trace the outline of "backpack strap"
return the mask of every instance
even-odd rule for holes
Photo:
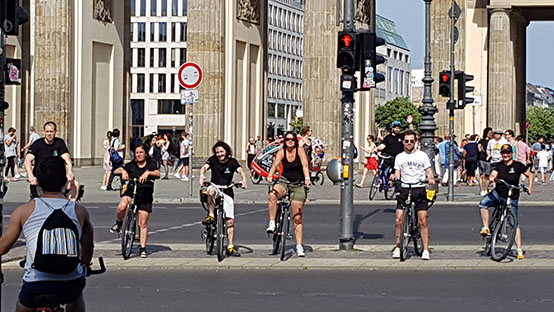
[[[36,197],[35,200],[39,199],[42,203],[44,203],[47,207],[53,211],[57,209],[55,208],[54,208],[48,203],[44,200],[39,197]],[[66,207],[71,203],[71,200],[67,200],[66,204],[61,208],[59,208],[63,210]]]

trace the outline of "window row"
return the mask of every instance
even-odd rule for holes
[[[410,84],[410,73],[403,70],[395,69],[388,67],[387,78],[388,92],[404,96],[409,96]]]
[[[269,25],[273,25],[287,30],[300,33],[304,33],[304,19],[303,15],[292,12],[287,10],[280,7],[276,7],[272,5],[269,5],[269,10],[268,14],[269,18]]]
[[[268,103],[268,117],[285,118],[286,118],[286,104]],[[289,111],[290,109],[292,107],[289,107]]]
[[[274,30],[270,30],[268,33],[268,41],[269,49],[276,50],[285,53],[301,56],[303,56],[303,41],[301,37],[294,36],[286,34],[282,32]]]
[[[137,74],[133,74],[134,85],[135,87],[134,93],[146,93],[153,94],[157,93],[168,94],[180,94],[181,87],[178,81],[177,73],[171,74],[160,73],[158,74],[147,74],[139,73]]]
[[[133,42],[147,42],[147,29],[149,29],[149,42],[168,42],[168,38],[170,42],[186,42],[187,38],[187,23],[170,22],[170,30],[166,22],[157,23],[151,22],[140,22],[131,24],[131,28],[130,37]],[[135,27],[136,29],[136,38],[135,35]]]
[[[271,54],[268,54],[268,70],[270,74],[274,74],[288,77],[302,79],[303,75],[303,62],[300,60],[296,60],[289,58]]]
[[[299,102],[302,101],[302,84],[290,82],[274,79],[268,79],[268,96],[273,99],[276,99],[290,101],[295,101]]]
[[[172,11],[171,12],[171,16],[187,16],[187,12],[188,0],[131,0],[130,4],[131,16],[164,16],[168,16],[168,10]],[[139,11],[137,13],[137,7]],[[147,11],[150,13],[147,15]],[[148,6],[149,10],[146,9]]]
[[[186,48],[148,48],[150,49],[142,48],[133,48],[133,67],[138,68],[142,68],[146,67],[146,60],[150,59],[149,60],[148,65],[151,68],[163,68],[167,67],[172,68],[177,68],[186,61]],[[169,56],[168,55],[168,50],[170,51]]]
[[[409,63],[410,59],[408,54],[405,54],[401,52],[395,51],[390,50],[392,49],[387,49],[387,56],[390,58],[394,58],[394,59],[402,62]]]

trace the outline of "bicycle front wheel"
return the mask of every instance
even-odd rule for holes
[[[217,233],[217,257],[219,262],[221,262],[225,257],[225,251],[226,253],[225,246],[226,248],[225,243],[226,232],[224,224],[225,222],[222,210],[217,209],[219,210],[217,214],[217,227],[216,225]]]
[[[211,225],[206,226],[205,231],[206,235],[205,239],[206,249],[207,254],[212,255],[215,241],[215,230],[213,226],[214,225],[209,224]]]
[[[401,261],[405,261],[407,259],[408,255],[408,246],[410,237],[409,228],[409,216],[407,210],[404,210],[404,213],[402,221],[400,237],[400,257]]]
[[[282,231],[283,219],[282,211],[280,207],[279,206],[276,215],[277,224],[276,225],[275,230],[272,237],[273,244],[272,245],[272,255],[276,255],[279,254],[280,248],[280,235]]]
[[[319,185],[323,185],[324,183],[324,176],[320,170],[316,175],[317,179],[317,182],[319,182]]]
[[[259,174],[253,172],[251,178],[252,183],[255,184],[259,184],[261,182],[262,178]]]
[[[280,247],[280,260],[283,261],[287,258],[285,257],[286,253],[286,241],[289,234],[290,220],[290,210],[289,210],[285,213],[283,213],[283,220],[282,231],[280,237],[280,242],[281,246]]]
[[[419,226],[417,215],[414,218],[413,227],[411,231],[414,245],[414,249],[415,253],[417,256],[421,256],[423,251],[423,243],[422,239],[421,230]]]
[[[379,187],[379,171],[374,177],[370,186],[369,195],[369,200],[373,200],[376,194]]]
[[[508,210],[505,217],[502,221],[497,224],[492,235],[491,250],[491,258],[496,261],[502,261],[510,253],[514,240],[518,224],[516,217],[511,210]]]
[[[125,260],[129,258],[131,253],[132,248],[136,233],[136,217],[134,211],[134,207],[132,206],[127,209],[123,222],[120,235],[121,235],[121,246],[122,256]]]

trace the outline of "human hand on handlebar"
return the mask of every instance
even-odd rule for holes
[[[125,171],[124,170],[121,174],[121,179],[125,181],[129,180],[129,176],[127,172]]]
[[[269,175],[268,175],[266,179],[268,183],[272,183],[273,179],[273,177]]]
[[[247,183],[245,179],[244,178],[241,182],[242,185],[241,186],[242,189],[246,189],[247,187]]]

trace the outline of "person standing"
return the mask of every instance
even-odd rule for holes
[[[27,143],[21,150],[24,152],[30,148],[31,144],[35,141],[40,138],[40,136],[36,131],[35,127],[33,126],[31,126],[29,131],[30,131],[29,141]]]
[[[112,168],[110,176],[107,185],[107,190],[113,190],[112,185],[113,180],[115,176],[114,172],[118,168],[123,166],[124,162],[124,153],[125,145],[121,142],[119,138],[120,134],[120,130],[116,128],[112,132],[112,137],[110,145],[110,148],[113,148],[119,155],[121,160],[116,162],[112,161],[111,164]]]
[[[541,144],[541,151],[537,153],[538,164],[538,168],[541,174],[541,179],[542,185],[546,185],[546,170],[547,172],[549,162],[551,158],[550,154],[546,149],[546,148],[545,144]]]
[[[487,149],[487,155],[488,159],[491,163],[491,169],[496,164],[502,161],[501,151],[501,147],[505,144],[509,144],[507,140],[503,138],[504,132],[500,129],[495,129],[493,132],[493,138],[488,142]]]
[[[6,166],[4,180],[8,180],[8,174],[10,170],[12,175],[12,180],[15,181],[20,178],[20,174],[16,173],[15,169],[17,165],[16,162],[16,158],[18,154],[17,151],[17,145],[18,143],[16,133],[16,128],[10,127],[7,134],[4,137],[4,144],[5,156],[7,159],[7,164]]]
[[[378,168],[377,155],[375,151],[377,147],[374,141],[375,140],[373,135],[367,135],[367,144],[365,148],[361,146],[360,147],[365,153],[366,160],[366,164],[364,168],[362,173],[362,177],[360,183],[356,184],[356,186],[362,188],[364,184],[368,171],[370,171],[375,176]]]
[[[256,145],[256,144],[253,137],[250,137],[246,147],[247,157],[247,168],[248,166],[249,170],[252,170],[251,165],[251,163],[255,157],[258,152]]]
[[[170,134],[166,133],[164,134],[163,135],[163,139],[161,140],[161,144],[162,152],[161,150],[162,156],[162,163],[165,171],[165,175],[162,179],[166,180],[168,179],[169,171],[168,161],[169,161],[171,146],[172,146],[172,139]]]
[[[189,181],[189,168],[190,146],[190,134],[185,131],[181,132],[180,153],[180,160],[181,164],[177,171],[175,175],[176,178],[180,178],[183,181]]]
[[[481,190],[480,195],[483,196],[487,195],[488,191],[487,192],[488,186],[488,178],[491,172],[491,167],[490,162],[488,159],[487,151],[488,141],[493,138],[492,129],[493,128],[487,127],[483,130],[483,135],[482,139],[478,142],[479,156],[479,168],[480,174],[479,178],[480,190]]]
[[[303,126],[300,131],[300,135],[302,138],[300,141],[300,146],[304,148],[307,157],[310,171],[313,165],[312,162],[313,159],[312,154],[313,153],[312,146],[312,142],[310,138],[312,134],[312,129],[308,126]]]
[[[112,167],[110,159],[110,150],[112,138],[112,132],[108,131],[106,135],[106,139],[103,142],[103,146],[105,151],[104,155],[103,164],[104,174],[102,183],[101,190],[107,190],[107,187],[110,176],[111,175]]]
[[[465,169],[466,169],[467,183],[468,186],[474,186],[474,182],[476,170],[478,165],[478,144],[476,141],[476,134],[470,136],[470,140],[464,147]]]
[[[516,157],[516,161],[518,161],[522,163],[528,167],[529,169],[530,165],[530,149],[526,142],[525,141],[522,135],[518,135],[516,139],[515,148],[516,152],[517,150]]]
[[[256,148],[258,153],[262,151],[264,147],[264,141],[262,140],[260,135],[257,135],[256,142]]]
[[[544,142],[544,137],[539,137],[539,139],[532,146],[532,152],[531,150],[532,156],[532,161],[534,174],[535,178],[535,182],[538,182],[538,171],[539,173],[538,166],[538,160],[537,153],[541,151],[541,147]]]

